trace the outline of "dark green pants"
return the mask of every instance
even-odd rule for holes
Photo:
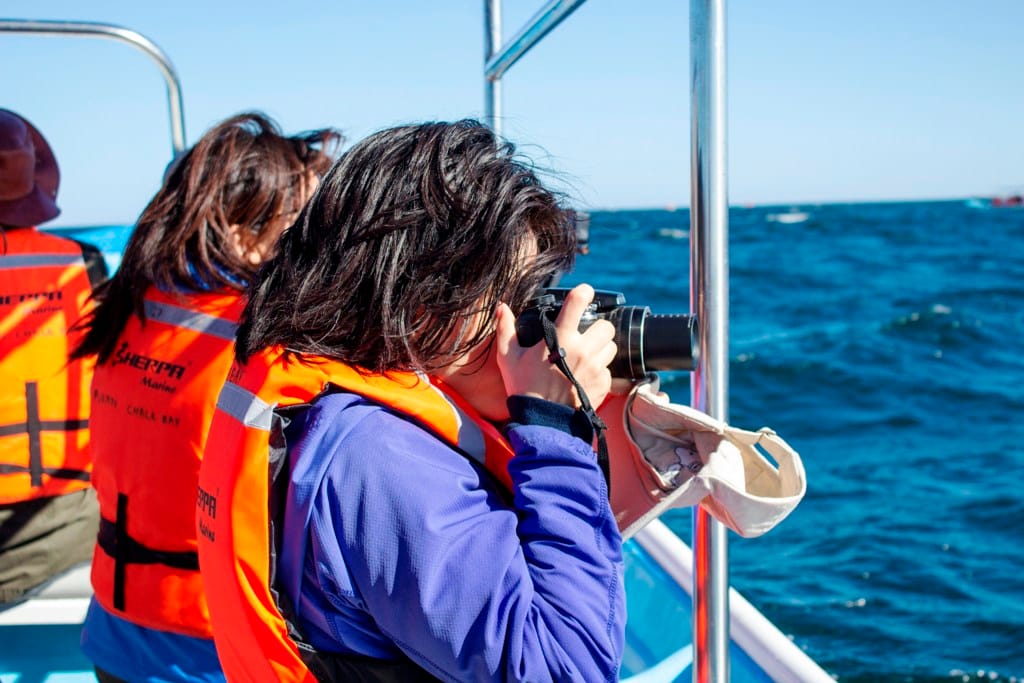
[[[65,495],[0,506],[0,606],[17,601],[69,568],[90,560],[98,531],[99,512],[94,491],[90,488]]]

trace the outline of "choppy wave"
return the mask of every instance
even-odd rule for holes
[[[809,221],[790,223],[769,218],[790,212],[788,206],[735,210],[731,224],[730,421],[742,427],[772,426],[803,454],[810,488],[803,504],[777,529],[757,540],[732,540],[731,577],[735,586],[840,681],[1024,681],[1024,498],[1019,493],[1024,465],[1024,296],[1024,212],[975,211],[958,202],[814,206]],[[651,305],[655,312],[680,312],[688,308],[688,213],[651,211],[592,215],[591,255],[580,259],[571,279],[625,292],[630,303]],[[681,401],[689,394],[686,374],[667,376],[666,388]],[[682,510],[665,520],[686,538],[689,534],[689,514]]]

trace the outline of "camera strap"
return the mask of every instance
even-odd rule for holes
[[[573,385],[580,401],[581,406],[579,410],[586,416],[593,428],[597,438],[597,462],[605,478],[609,497],[611,493],[611,482],[609,454],[605,434],[607,426],[597,413],[579,382],[574,376],[565,359],[565,352],[558,342],[556,328],[553,321],[547,314],[548,310],[554,310],[554,307],[542,305],[539,316],[544,333],[545,343],[551,355],[551,360]]]

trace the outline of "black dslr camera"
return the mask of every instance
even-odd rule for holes
[[[626,306],[624,294],[605,290],[596,290],[594,299],[580,320],[579,331],[584,331],[599,319],[609,320],[615,327],[614,341],[618,348],[616,356],[609,367],[613,377],[629,379],[635,381],[643,378],[648,371],[665,370],[694,370],[699,353],[699,340],[696,316],[681,314],[653,315],[647,306]],[[570,289],[562,288],[547,288],[534,298],[516,320],[517,341],[523,348],[532,346],[544,339],[541,311],[554,322]]]

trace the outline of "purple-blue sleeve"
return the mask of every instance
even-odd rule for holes
[[[511,509],[487,478],[463,457],[402,417],[375,409],[316,445],[334,451],[310,509],[311,534],[304,583],[316,582],[330,604],[320,606],[319,633],[329,633],[341,651],[380,656],[367,632],[377,630],[416,662],[441,679],[455,681],[616,681],[623,648],[625,616],[621,539],[609,506],[606,487],[590,445],[552,426],[512,426],[507,434],[516,454],[508,467],[515,486]],[[306,584],[302,590],[307,620],[314,606]],[[372,617],[372,626],[352,617],[356,611]],[[335,617],[322,615],[326,606]]]

